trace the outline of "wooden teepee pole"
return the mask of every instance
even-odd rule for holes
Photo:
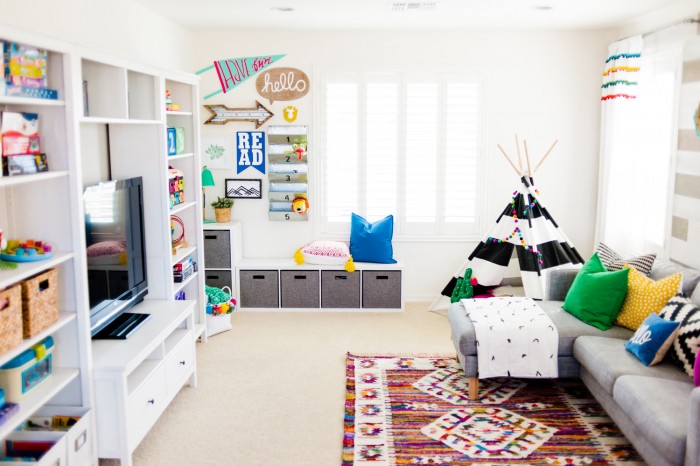
[[[519,142],[518,137],[516,132],[515,136],[515,140],[518,158],[518,164],[519,172],[523,174],[523,168],[522,159],[521,155]]]
[[[533,172],[534,174],[538,170],[541,165],[551,152],[558,142],[558,138],[557,140],[555,140],[551,147],[548,150],[536,166]]]
[[[526,140],[524,140],[523,143],[524,143],[524,147],[526,159],[528,170],[528,177],[532,178],[532,172],[528,149]]]
[[[520,177],[522,177],[522,175],[521,171],[517,168],[501,146],[500,144],[497,144],[497,146],[505,157],[506,159]]]

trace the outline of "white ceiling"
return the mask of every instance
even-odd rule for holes
[[[234,29],[252,29],[367,28],[547,28],[586,29],[623,27],[633,18],[652,15],[657,9],[673,10],[676,5],[688,4],[686,0],[404,0],[278,0],[137,0],[135,1],[192,31],[206,31]],[[412,4],[408,11],[391,11],[395,3]],[[418,11],[413,7],[422,3],[435,5],[431,11]],[[293,11],[279,11],[274,8],[293,8]]]

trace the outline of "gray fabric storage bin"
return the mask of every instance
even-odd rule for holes
[[[311,271],[306,270],[302,271],[285,271],[280,271],[281,289],[281,307],[286,308],[320,308],[319,289],[319,271],[315,270]]]
[[[232,274],[230,270],[205,270],[205,284],[212,287],[222,288],[226,286],[233,290],[232,281]]]
[[[231,268],[231,255],[230,234],[230,230],[203,230],[204,242],[204,256],[205,268]]]
[[[349,273],[344,271],[326,270],[321,271],[321,308],[360,308],[360,272]]]
[[[362,308],[382,308],[401,309],[401,271],[368,271],[366,270],[362,272]]]
[[[241,301],[240,306],[243,308],[275,308],[279,307],[279,276],[277,270],[240,270],[240,289]]]

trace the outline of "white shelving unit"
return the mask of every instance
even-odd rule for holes
[[[195,340],[205,340],[204,273],[196,273],[180,284],[173,281],[172,264],[190,256],[203,268],[203,253],[200,156],[199,151],[198,78],[194,75],[166,71],[6,27],[0,38],[49,50],[49,87],[58,91],[58,100],[50,100],[0,96],[0,110],[38,113],[42,151],[46,153],[50,172],[14,177],[0,177],[0,227],[8,239],[36,239],[51,243],[55,255],[47,261],[20,264],[17,269],[0,271],[0,289],[12,286],[27,278],[55,267],[58,273],[59,320],[38,335],[24,340],[18,347],[0,355],[0,366],[49,335],[54,337],[53,375],[23,399],[20,411],[0,425],[0,441],[14,434],[10,432],[35,413],[81,414],[80,433],[65,434],[81,436],[81,451],[71,451],[71,441],[59,442],[69,450],[60,455],[68,464],[97,465],[97,437],[103,437],[111,407],[99,409],[96,400],[110,396],[94,388],[95,360],[99,358],[99,369],[112,371],[109,360],[128,353],[139,361],[145,338],[155,338],[160,364],[153,352],[133,370],[126,368],[130,396],[136,396],[149,381],[162,377],[168,386],[158,413],[163,411],[185,381],[196,382]],[[136,306],[154,314],[144,334],[109,345],[94,345],[90,337],[89,306],[83,194],[85,187],[107,180],[128,178],[142,176],[146,242],[146,261],[149,291],[145,302]],[[128,448],[122,443],[115,456],[130,459],[130,454],[158,416],[149,418],[147,423],[126,424],[122,415],[116,428],[128,433]],[[169,207],[168,166],[182,170],[185,181],[185,202],[173,209]],[[172,254],[170,217],[174,212],[183,220],[188,248]],[[178,156],[167,157],[167,127],[184,127],[185,148]],[[172,101],[181,105],[180,113],[165,110],[165,89],[172,92]],[[175,294],[184,290],[187,300],[175,302]],[[164,387],[156,382],[150,387]]]
[[[143,180],[148,284],[150,289],[145,299],[172,300],[179,291],[184,291],[186,299],[195,301],[195,323],[194,338],[206,340],[205,325],[204,283],[202,274],[197,272],[184,283],[174,283],[172,265],[190,256],[199,265],[203,264],[201,217],[201,181],[199,147],[199,121],[195,111],[198,97],[198,79],[193,75],[168,72],[94,53],[76,57],[76,67],[81,69],[80,89],[83,81],[87,81],[87,105],[83,102],[80,109],[88,108],[88,115],[79,116],[81,152],[89,156],[83,157],[83,181],[85,186],[109,179],[119,179],[141,176]],[[185,187],[185,201],[169,208],[168,167],[180,169],[184,173]],[[183,127],[185,136],[185,146],[182,154],[167,156],[167,131],[168,127]],[[172,253],[170,220],[174,214],[184,222],[187,248]],[[171,90],[172,101],[181,104],[182,112],[165,111],[165,89]]]
[[[182,380],[168,381],[167,391],[161,384],[168,375],[168,341],[186,339],[178,348],[189,343],[193,350],[187,356],[188,377],[196,381],[196,362],[194,358],[194,340],[206,340],[204,285],[203,274],[196,272],[181,283],[175,283],[172,270],[174,264],[189,257],[203,265],[201,186],[199,147],[199,123],[195,111],[198,99],[198,79],[193,75],[172,73],[93,53],[75,56],[75,65],[82,73],[79,83],[87,81],[87,106],[83,101],[80,107],[89,111],[78,119],[81,149],[84,186],[111,179],[142,177],[148,290],[145,301],[134,308],[134,312],[153,313],[152,318],[130,338],[123,342],[94,342],[96,416],[99,457],[120,458],[123,465],[131,464],[131,454],[183,384]],[[168,171],[171,167],[181,170],[184,180],[184,202],[170,207]],[[168,156],[167,131],[169,127],[184,127],[184,150],[177,156]],[[175,214],[183,221],[188,247],[172,251],[171,219]],[[165,111],[165,89],[171,90],[172,102],[180,103],[183,112]],[[158,399],[157,409],[151,409],[145,418],[135,413],[147,408],[144,392],[152,399]],[[169,316],[186,329],[166,337],[163,328],[174,325]],[[158,340],[159,355],[144,353],[144,343]],[[130,355],[132,367],[118,362],[125,355]],[[186,301],[175,301],[175,295],[184,291]],[[171,316],[173,308],[179,310],[177,316]]]
[[[53,258],[44,261],[20,264],[16,269],[0,271],[0,289],[13,286],[25,279],[53,268],[57,269],[59,320],[34,337],[25,339],[18,347],[0,355],[0,366],[49,336],[54,337],[53,374],[23,397],[20,403],[20,409],[0,426],[0,442],[5,439],[30,416],[50,410],[55,413],[72,414],[78,411],[82,416],[85,435],[80,454],[82,464],[97,464],[94,422],[94,401],[92,385],[92,360],[85,267],[84,224],[82,217],[82,186],[75,128],[77,98],[73,84],[77,78],[72,63],[72,49],[71,45],[6,28],[0,39],[48,49],[48,86],[58,91],[58,100],[9,97],[0,97],[0,111],[38,113],[41,151],[46,153],[49,172],[13,177],[0,177],[0,227],[7,239],[37,239],[51,244],[54,250]],[[72,445],[59,441],[50,454],[63,458],[76,458]]]

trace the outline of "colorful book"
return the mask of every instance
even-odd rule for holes
[[[39,121],[39,114],[32,113],[3,112],[0,128],[0,136],[2,139],[2,154],[4,157],[12,155],[40,154],[40,145],[38,129]]]
[[[9,84],[11,85],[7,85],[5,94],[8,96],[25,97],[56,100],[58,96],[58,92],[52,89],[21,86]]]

